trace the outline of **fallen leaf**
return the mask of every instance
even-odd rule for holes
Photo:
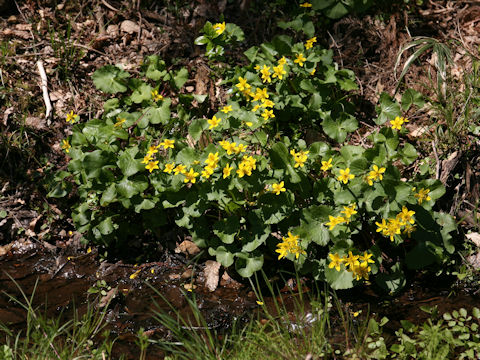
[[[120,26],[120,30],[129,34],[138,33],[140,29],[139,25],[134,22],[130,20],[126,20],[122,22]]]
[[[110,302],[116,295],[118,291],[118,290],[116,287],[109,290],[106,295],[101,298],[98,305],[100,309],[108,305]]]
[[[208,260],[205,264],[204,273],[205,279],[206,277],[205,285],[209,290],[209,291],[213,292],[217,287],[219,282],[219,275],[220,263],[212,260]]]
[[[188,240],[185,240],[176,247],[175,252],[176,253],[183,253],[191,255],[194,255],[200,252],[200,250],[198,246],[194,243]]]
[[[0,256],[4,256],[5,255],[9,252],[10,252],[12,248],[14,243],[13,242],[8,244],[7,244],[3,246],[0,246]]]
[[[471,240],[477,247],[480,247],[480,234],[476,232],[472,233],[470,233],[465,235],[467,239]]]

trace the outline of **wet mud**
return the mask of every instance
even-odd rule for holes
[[[115,343],[114,354],[124,354],[129,359],[138,358],[138,349],[134,344],[138,330],[142,327],[149,336],[157,339],[168,338],[169,332],[155,317],[155,312],[165,313],[175,317],[179,315],[186,319],[194,319],[189,299],[195,301],[205,320],[205,324],[197,324],[199,328],[206,326],[221,333],[227,331],[235,321],[246,321],[260,310],[255,293],[247,287],[224,275],[215,291],[210,291],[205,285],[206,280],[201,266],[189,265],[173,258],[162,262],[147,263],[136,266],[131,264],[100,262],[95,251],[89,253],[64,250],[57,254],[35,245],[31,244],[19,250],[10,252],[0,257],[0,322],[9,326],[12,330],[20,331],[26,327],[26,310],[13,299],[33,298],[32,306],[48,316],[68,319],[73,317],[73,312],[84,313],[91,304],[106,309],[106,328],[120,339]],[[468,310],[480,304],[480,297],[476,292],[452,291],[451,283],[438,282],[427,284],[414,283],[398,297],[387,299],[368,289],[362,291],[338,292],[339,299],[345,309],[373,315],[379,318],[386,316],[391,320],[385,329],[392,332],[400,326],[400,320],[409,320],[418,324],[428,319],[429,314],[421,309],[425,306],[436,306],[440,313],[464,307]],[[291,279],[276,298],[267,296],[263,299],[268,311],[275,316],[276,310],[275,302],[282,302],[294,321],[294,308],[300,304],[306,313],[310,311],[308,284],[301,285],[302,295]],[[162,358],[160,353],[156,353],[147,358]],[[93,295],[87,291],[92,288],[99,291]],[[333,326],[336,322],[334,313],[331,318]],[[99,280],[105,282],[103,286],[98,285]]]

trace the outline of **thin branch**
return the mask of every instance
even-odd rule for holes
[[[47,122],[47,126],[51,125],[51,121],[53,114],[53,110],[48,91],[48,84],[47,77],[43,64],[42,60],[38,60],[37,63],[38,70],[41,78],[41,87],[43,95],[43,99],[45,103],[46,107],[46,111],[45,115]]]

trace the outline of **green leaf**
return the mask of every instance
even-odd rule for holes
[[[145,111],[144,118],[148,120],[151,124],[158,124],[160,123],[165,125],[169,123],[170,118],[171,110],[170,111],[171,99],[166,97],[161,103],[160,107],[148,107]]]
[[[414,237],[419,240],[417,240],[417,245],[405,255],[405,262],[408,268],[418,270],[426,267],[432,264],[436,261],[436,257],[434,253],[428,248],[427,243],[424,239],[419,239],[420,237],[424,237],[428,238],[432,235],[430,233],[421,229],[417,229],[414,233]]]
[[[236,253],[237,259],[235,262],[235,268],[239,275],[246,278],[251,277],[254,273],[262,268],[263,264],[263,255],[256,257],[249,257],[242,253]],[[243,254],[245,256],[239,256]]]
[[[322,127],[325,133],[331,138],[340,143],[344,142],[348,133],[352,132],[358,128],[358,123],[356,119],[352,116],[344,113],[344,118],[336,121],[333,120],[330,114],[326,114],[322,123]]]
[[[272,163],[274,169],[285,169],[290,176],[290,181],[293,183],[298,183],[302,180],[291,164],[290,154],[284,143],[275,143],[271,148],[269,152]]]
[[[329,268],[326,264],[325,269],[325,278],[332,288],[336,290],[345,289],[349,289],[353,287],[353,275],[342,267],[340,271],[335,270],[335,268]]]
[[[214,234],[218,236],[224,244],[229,244],[233,243],[235,239],[235,235],[236,235],[240,228],[240,222],[238,216],[231,216],[227,218],[216,222],[213,226],[213,230]]]
[[[135,79],[131,79],[132,84],[131,88],[133,89],[132,95],[130,97],[133,102],[138,104],[144,101],[152,99],[151,98],[152,87],[148,84],[142,81]]]
[[[187,147],[187,148],[182,149],[177,155],[174,161],[178,164],[182,164],[188,167],[196,160],[198,160],[197,157],[197,152],[192,148]]]
[[[348,14],[348,11],[347,7],[340,2],[337,2],[334,6],[330,8],[325,10],[325,15],[328,17],[332,19],[338,19]]]
[[[140,203],[135,205],[134,210],[136,213],[140,213],[143,210],[150,210],[154,208],[156,204],[154,201],[147,199],[143,199]]]
[[[209,254],[213,256],[214,254],[216,257],[216,261],[226,268],[230,267],[233,264],[234,260],[234,254],[229,251],[223,246],[220,246],[215,249],[211,248],[209,248]]]
[[[208,124],[206,120],[204,119],[196,119],[194,120],[193,120],[188,129],[189,134],[195,141],[199,140],[204,130],[208,129]]]
[[[112,217],[108,217],[102,221],[96,226],[102,235],[106,235],[111,234],[114,230],[114,225],[112,221]]]
[[[199,46],[207,44],[210,40],[206,37],[207,36],[201,35],[194,40],[194,44]]]
[[[93,73],[92,77],[94,84],[96,88],[103,91],[107,93],[111,93],[124,92],[127,90],[127,84],[126,80],[130,75],[130,74],[115,66],[111,65],[107,65],[98,69]]]
[[[188,79],[188,70],[185,68],[181,68],[181,69],[177,71],[173,78],[174,83],[177,90],[180,90]]]
[[[166,75],[167,71],[166,70],[165,62],[164,61],[159,59],[160,58],[156,55],[150,55],[152,56],[147,56],[145,63],[147,67],[146,72],[146,77],[155,81],[159,80]]]
[[[102,196],[100,200],[100,204],[101,206],[105,206],[114,201],[116,197],[116,184],[112,183],[107,188],[102,194]]]
[[[112,164],[112,158],[111,154],[101,150],[95,150],[86,154],[83,160],[83,165],[88,179],[96,178],[100,175],[102,168],[108,164]]]
[[[404,273],[401,269],[400,264],[397,263],[392,267],[391,272],[378,274],[375,278],[377,285],[386,291],[391,295],[395,295],[396,294],[403,289],[406,284],[406,278]]]
[[[378,118],[374,120],[377,125],[381,125],[388,121],[393,120],[398,116],[402,117],[402,112],[399,104],[393,101],[391,97],[386,93],[382,93],[379,100],[379,106],[380,112]]]
[[[143,181],[139,181],[137,180],[135,181],[129,180],[125,176],[116,186],[116,190],[118,194],[128,199],[129,199],[135,195],[142,193],[142,192],[148,188],[148,183]]]
[[[126,178],[127,177],[131,176],[144,169],[144,167],[141,163],[139,159],[134,159],[138,152],[138,148],[139,147],[135,146],[120,152],[117,163],[118,166]]]
[[[301,225],[295,229],[295,234],[300,236],[300,240],[301,238],[303,243],[304,241],[308,243],[313,242],[321,246],[325,246],[330,242],[330,237],[329,230],[324,226],[323,222],[317,220],[305,221],[301,220]]]
[[[408,165],[412,163],[416,160],[418,155],[417,154],[415,147],[413,145],[409,143],[405,143],[404,147],[403,148],[400,153],[401,158],[402,162],[406,165]]]
[[[403,110],[406,111],[410,108],[411,105],[415,105],[420,108],[424,107],[425,102],[422,94],[419,92],[412,89],[407,89],[403,95],[402,97],[401,104]]]

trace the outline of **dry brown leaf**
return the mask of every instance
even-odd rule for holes
[[[219,281],[219,271],[221,264],[217,262],[212,260],[208,260],[205,264],[204,275],[206,279],[205,284],[205,285],[212,293],[217,288]]]
[[[109,304],[111,300],[115,297],[118,292],[118,288],[116,287],[109,290],[106,295],[101,298],[98,305],[101,309],[102,308]]]
[[[199,248],[196,244],[191,241],[187,240],[185,240],[176,247],[175,252],[176,253],[184,253],[190,255],[194,255],[200,252]]]
[[[477,247],[480,247],[480,234],[476,232],[474,233],[470,233],[465,235],[467,239],[471,240]]]
[[[13,246],[14,242],[7,244],[3,246],[0,246],[0,256],[4,256],[5,255],[9,252],[10,252]]]
[[[140,29],[139,25],[134,22],[130,20],[126,20],[121,23],[120,28],[121,31],[129,34],[138,33]]]

